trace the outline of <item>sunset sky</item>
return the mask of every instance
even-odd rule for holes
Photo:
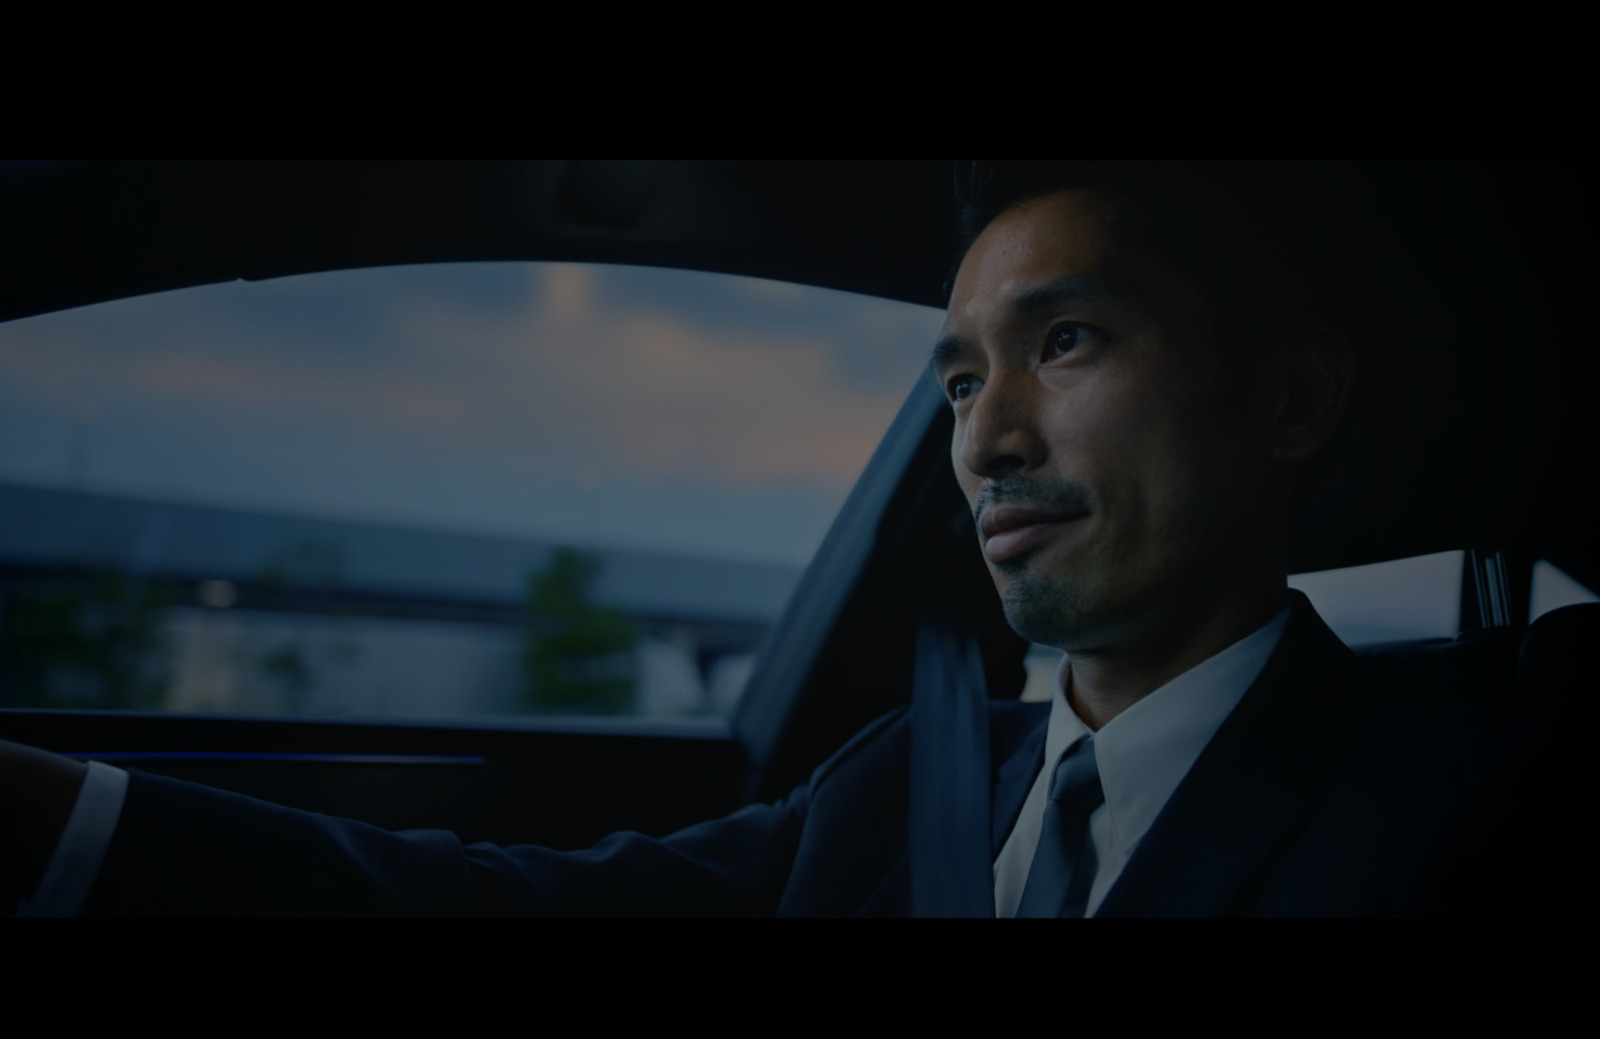
[[[922,368],[942,315],[931,309],[759,280],[663,270],[563,264],[474,264],[347,271],[253,283],[237,282],[128,300],[0,325],[0,479],[395,524],[610,545],[625,544],[802,565],[808,558]]]

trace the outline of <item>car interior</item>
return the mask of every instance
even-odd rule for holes
[[[1347,430],[1298,509],[1290,573],[1311,573],[1459,551],[1462,578],[1453,633],[1353,646],[1399,687],[1502,703],[1541,734],[1554,814],[1582,812],[1592,775],[1595,678],[1585,656],[1600,639],[1600,605],[1572,605],[1533,617],[1535,568],[1552,566],[1583,589],[1600,589],[1600,408],[1587,320],[1596,272],[1597,166],[1587,162],[1329,163],[1382,217],[1366,282],[1387,295],[1388,325],[1364,352]],[[950,410],[932,379],[918,378],[764,638],[735,708],[713,725],[558,717],[454,722],[231,716],[208,712],[79,709],[0,702],[0,737],[84,758],[97,758],[392,828],[448,828],[465,840],[581,848],[618,829],[660,834],[783,795],[866,723],[911,701],[919,622],[935,615],[977,643],[990,697],[1022,696],[1031,648],[1006,625],[949,464]],[[0,164],[0,323],[188,286],[410,264],[552,261],[722,272],[941,308],[956,244],[952,161],[552,161],[482,162],[27,162]],[[40,573],[0,557],[0,595],[20,595]],[[1568,848],[1551,848],[1552,868],[1579,883]]]

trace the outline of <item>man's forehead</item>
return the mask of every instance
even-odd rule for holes
[[[957,272],[940,339],[975,331],[987,324],[1029,319],[1055,307],[1090,302],[1148,306],[1170,304],[1174,292],[1190,297],[1195,286],[1116,232],[1109,200],[1086,190],[1069,190],[1027,201],[997,216],[970,247]]]
[[[1019,302],[1026,305],[1045,293],[1070,287],[1081,293],[1101,285],[1109,239],[1104,208],[1097,198],[1084,191],[1067,191],[1028,201],[997,216],[975,240],[962,261],[954,281],[947,322],[980,319],[990,310],[1013,310]]]

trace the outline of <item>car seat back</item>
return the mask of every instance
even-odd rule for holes
[[[1537,916],[1590,916],[1600,907],[1594,882],[1590,841],[1597,814],[1596,794],[1600,791],[1600,671],[1596,670],[1594,655],[1600,644],[1600,604],[1581,604],[1550,611],[1531,625],[1516,664],[1516,705],[1525,744],[1519,757],[1517,809],[1526,819],[1530,874],[1527,885],[1530,912]]]

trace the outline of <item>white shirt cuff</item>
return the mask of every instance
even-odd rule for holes
[[[119,821],[127,790],[128,776],[125,771],[91,760],[76,802],[51,859],[32,898],[24,901],[18,908],[17,917],[76,917],[94,884]]]

